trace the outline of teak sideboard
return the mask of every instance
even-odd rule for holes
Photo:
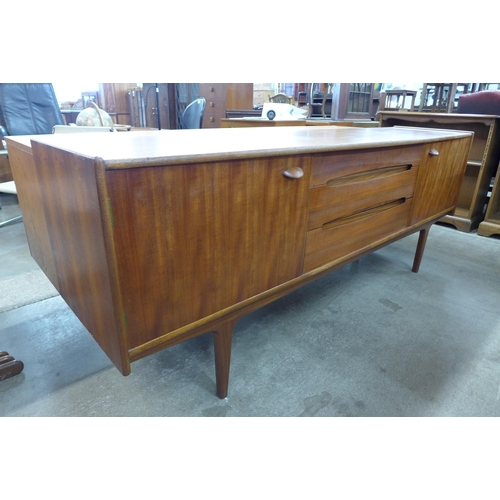
[[[240,317],[337,268],[409,234],[420,231],[413,271],[418,271],[430,225],[454,210],[472,139],[472,133],[429,129],[324,127],[176,130],[112,134],[83,134],[13,137],[6,139],[31,253],[63,298],[122,374],[129,375],[133,361],[203,333],[214,332],[217,396],[227,396],[233,326]]]

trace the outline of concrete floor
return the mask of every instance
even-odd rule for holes
[[[500,416],[500,239],[461,233],[452,228],[436,225],[431,231],[419,274],[410,272],[417,235],[413,235],[322,278],[240,320],[234,334],[229,395],[224,401],[216,398],[212,338],[210,333],[133,363],[131,376],[122,377],[59,296],[39,301],[0,313],[0,347],[25,363],[23,373],[0,383],[0,416],[231,416],[397,417],[402,416]],[[30,256],[22,223],[0,229],[0,282],[39,268]],[[14,197],[3,196],[0,221],[19,211]]]

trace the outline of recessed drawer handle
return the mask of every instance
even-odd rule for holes
[[[437,149],[432,149],[429,151],[429,155],[432,156],[439,156],[439,151],[435,150]]]
[[[291,167],[286,169],[283,173],[284,176],[291,179],[298,179],[303,177],[304,173],[304,171],[299,167]]]

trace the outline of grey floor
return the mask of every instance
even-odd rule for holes
[[[348,417],[449,416],[500,416],[500,239],[462,233],[450,227],[435,225],[431,231],[419,274],[410,271],[417,238],[415,234],[342,268],[238,321],[234,335],[229,395],[224,401],[216,398],[212,338],[210,333],[133,363],[131,375],[123,378],[58,295],[0,313],[0,349],[25,362],[22,374],[0,382],[0,416],[191,416],[195,417],[288,416]],[[18,276],[39,270],[29,253],[23,223],[0,228],[0,282],[13,283]],[[19,211],[15,196],[3,195],[0,221]]]

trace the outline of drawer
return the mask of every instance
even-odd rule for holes
[[[360,213],[355,214],[313,230],[307,233],[304,266],[304,272],[308,272],[338,259],[344,259],[374,247],[379,243],[408,226],[408,222],[411,211],[412,199],[394,199],[384,205],[370,208]]]
[[[316,229],[326,224],[353,214],[361,212],[369,208],[383,205],[392,200],[412,198],[417,176],[418,167],[413,166],[397,166],[383,168],[330,179],[326,184],[312,187],[310,191],[310,208],[308,222],[308,230]]]
[[[423,145],[417,146],[409,146],[371,150],[333,153],[319,154],[313,155],[312,160],[312,166],[311,185],[313,186],[325,184],[329,181],[336,178],[387,167],[409,165],[419,165],[423,154]]]

